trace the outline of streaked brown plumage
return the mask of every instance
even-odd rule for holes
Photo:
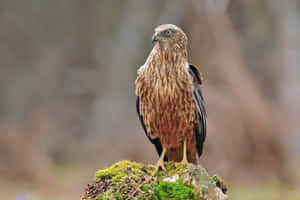
[[[138,71],[138,76],[136,80],[137,108],[138,114],[146,134],[150,140],[155,146],[158,153],[161,157],[159,166],[164,167],[161,162],[164,158],[164,153],[166,153],[165,160],[179,161],[196,163],[197,157],[201,155],[206,133],[206,115],[201,91],[199,86],[202,80],[200,74],[196,68],[188,63],[187,56],[187,37],[183,31],[175,25],[167,24],[159,26],[155,29],[155,33],[152,39],[155,43],[154,47],[144,65]],[[184,146],[186,140],[187,157],[185,157]]]

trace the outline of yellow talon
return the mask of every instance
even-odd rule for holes
[[[180,162],[176,162],[175,165],[176,167],[180,165],[183,166],[188,164],[189,162],[185,159],[184,161],[184,159]]]
[[[189,163],[187,159],[187,144],[186,140],[184,140],[183,153],[183,158],[181,162],[177,163],[175,163],[175,166],[183,165],[187,165]]]
[[[152,172],[152,176],[156,175],[156,174],[159,170],[161,167],[163,170],[167,170],[166,169],[164,165],[164,159],[166,151],[166,148],[164,148],[162,153],[155,167],[155,169],[153,173]]]

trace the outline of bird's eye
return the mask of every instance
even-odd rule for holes
[[[166,30],[165,33],[166,36],[170,36],[171,34],[171,30]]]

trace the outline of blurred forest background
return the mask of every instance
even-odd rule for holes
[[[300,199],[299,175],[300,171],[300,102],[300,2],[296,0],[186,0],[100,0],[96,1],[70,0],[19,1],[15,0],[0,0],[0,182],[0,198],[21,200],[42,199],[79,199],[84,187],[92,178],[96,170],[120,160],[127,159],[147,163],[155,163],[158,158],[153,146],[149,143],[143,132],[135,112],[135,98],[134,81],[136,77],[136,71],[145,61],[152,47],[151,38],[155,26],[165,23],[172,23],[181,26],[189,38],[189,60],[200,69],[204,77],[203,91],[206,102],[208,117],[208,134],[201,163],[212,174],[216,173],[227,181],[232,199]]]

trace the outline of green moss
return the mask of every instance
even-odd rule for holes
[[[188,168],[188,173],[195,178],[195,183],[196,187],[200,189],[200,194],[203,196],[209,196],[213,199],[215,199],[215,190],[216,185],[213,179],[208,173],[205,169],[195,165],[189,165]]]
[[[96,182],[89,186],[86,190],[82,198],[83,199],[90,199],[105,200],[110,199],[121,200],[130,199],[149,200],[172,199],[176,200],[187,199],[211,199],[215,199],[215,193],[214,189],[216,185],[215,177],[210,177],[204,168],[192,164],[181,166],[183,165],[177,165],[173,162],[169,162],[165,163],[166,171],[161,170],[153,177],[150,175],[154,172],[154,167],[125,160],[117,163],[106,169],[97,171],[95,175]]]
[[[221,189],[223,193],[225,193],[226,195],[227,191],[227,188],[224,183],[224,182],[219,176],[215,175],[212,177],[212,179],[215,183],[215,185]]]
[[[184,184],[182,179],[178,179],[178,181],[170,183],[170,182],[161,181],[157,186],[153,188],[154,192],[154,196],[151,198],[154,200],[187,200],[185,199],[197,200],[201,198],[199,196],[197,197],[193,187],[189,186]]]
[[[98,197],[98,200],[110,200],[110,199],[105,197],[101,195],[101,196]]]
[[[141,188],[143,191],[148,192],[151,187],[152,186],[146,185],[142,185]]]
[[[224,182],[219,176],[215,175],[212,177],[212,178],[216,184],[218,183],[223,184]]]
[[[96,178],[110,178],[112,179],[112,183],[119,185],[119,184],[128,183],[133,179],[138,180],[140,175],[144,175],[145,174],[150,175],[151,173],[152,172],[143,165],[135,162],[131,162],[127,160],[125,160],[117,163],[107,169],[97,171],[95,175]],[[130,177],[130,179],[127,178]]]
[[[166,164],[167,175],[168,177],[172,176],[176,174],[178,174],[180,178],[183,178],[186,174],[188,171],[188,165],[177,165],[172,161]]]

